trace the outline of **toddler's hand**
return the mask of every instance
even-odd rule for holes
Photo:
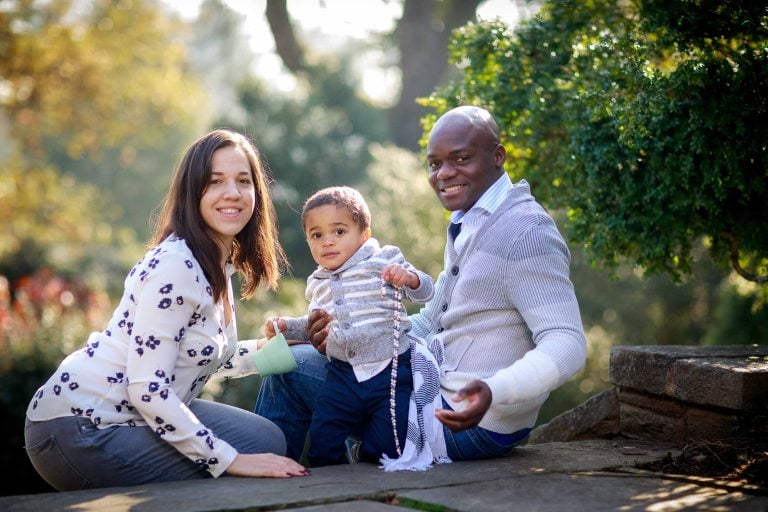
[[[382,271],[382,279],[390,283],[397,288],[407,286],[412,289],[417,289],[420,283],[418,277],[415,273],[409,271],[398,264],[394,263],[386,266]]]
[[[284,332],[287,327],[286,321],[283,319],[278,317],[268,318],[264,328],[264,333],[267,338],[273,338],[276,334],[273,321],[277,321],[278,327],[280,332]]]

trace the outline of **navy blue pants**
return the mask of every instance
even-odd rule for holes
[[[314,467],[347,463],[345,445],[346,437],[355,437],[362,440],[360,461],[378,463],[383,453],[392,458],[397,457],[390,411],[391,365],[372,378],[363,382],[357,382],[352,366],[348,363],[333,358],[326,366],[328,373],[315,405],[309,430],[310,442],[308,457],[310,465]],[[400,449],[404,446],[407,430],[409,402],[413,386],[411,363],[411,353],[410,349],[399,356],[398,361],[396,385],[396,421]]]

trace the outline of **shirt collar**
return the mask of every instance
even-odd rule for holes
[[[488,214],[493,213],[502,204],[508,193],[514,187],[508,174],[505,172],[492,184],[466,213],[459,210],[451,212],[449,220],[453,223],[461,222],[465,215],[471,212],[484,212]]]

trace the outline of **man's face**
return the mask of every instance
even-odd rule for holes
[[[467,212],[490,186],[501,176],[505,154],[504,147],[497,143],[489,130],[484,130],[475,126],[463,116],[449,113],[438,120],[430,135],[427,150],[427,162],[429,170],[429,182],[446,210]]]

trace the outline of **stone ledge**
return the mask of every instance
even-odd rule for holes
[[[597,438],[625,437],[680,444],[690,441],[713,441],[735,436],[768,436],[768,346],[749,345],[732,347],[654,346],[620,346],[612,348],[610,373],[614,387],[596,395],[577,407],[534,429],[529,438],[529,444]]]
[[[749,345],[745,346],[716,346],[710,347],[688,346],[616,346],[612,348],[610,362],[610,379],[614,385],[703,406],[718,407],[743,412],[764,412],[768,405],[768,345]]]
[[[550,442],[573,441],[588,439],[598,439],[611,438],[619,434],[619,411],[618,392],[617,388],[611,388],[592,397],[575,408],[554,418],[548,423],[538,427],[532,431],[528,439],[528,444],[537,444]]]

